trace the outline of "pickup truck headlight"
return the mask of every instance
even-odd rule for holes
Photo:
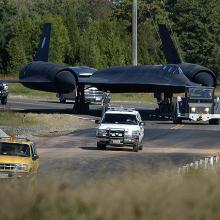
[[[206,114],[207,113],[209,113],[209,109],[210,110],[207,106],[205,109]]]
[[[104,138],[107,134],[107,131],[104,129],[98,129],[97,132],[97,134],[95,135],[100,136],[104,136]]]
[[[16,164],[15,166],[15,170],[20,171],[27,171],[28,169],[28,165],[26,164]]]
[[[195,107],[191,107],[191,112],[195,113],[196,112],[196,108]]]
[[[139,135],[139,131],[138,130],[136,131],[132,131],[132,138],[137,138]]]

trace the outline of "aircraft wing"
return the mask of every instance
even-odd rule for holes
[[[109,90],[113,93],[142,92],[155,92],[159,91],[163,92],[168,90],[174,92],[184,92],[186,86],[191,86],[200,85],[190,81],[183,73],[178,65],[149,65],[145,66],[140,66],[118,67],[114,67],[98,71],[94,73],[91,77],[87,78],[79,78],[79,84],[88,84],[93,85],[100,90]]]

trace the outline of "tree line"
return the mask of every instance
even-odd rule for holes
[[[17,74],[22,65],[33,60],[39,41],[42,28],[45,22],[52,22],[51,42],[49,58],[52,62],[62,63],[74,66],[77,65],[86,65],[97,68],[105,68],[111,66],[131,64],[132,0],[24,0],[0,0],[0,74]],[[162,52],[161,43],[158,34],[158,23],[166,23],[171,30],[182,58],[186,62],[197,63],[209,67],[218,74],[220,70],[220,22],[219,18],[220,10],[220,0],[138,0],[138,63],[142,65],[147,64],[157,64],[166,63],[165,59]]]

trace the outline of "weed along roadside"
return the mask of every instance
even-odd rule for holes
[[[167,220],[176,219],[184,220],[189,219],[220,219],[220,212],[218,208],[218,202],[220,198],[220,191],[217,183],[220,181],[220,171],[218,165],[211,169],[197,170],[179,175],[176,167],[169,166],[165,164],[157,164],[157,169],[138,167],[135,169],[134,165],[148,153],[148,160],[154,160],[159,159],[152,154],[143,151],[138,154],[132,152],[112,150],[106,151],[98,151],[91,147],[94,137],[89,134],[78,139],[82,131],[86,133],[89,128],[94,129],[94,122],[88,119],[84,119],[71,115],[67,115],[53,114],[49,115],[39,114],[22,114],[10,112],[5,112],[0,114],[2,124],[13,132],[13,129],[19,129],[18,133],[42,134],[43,139],[37,144],[40,148],[40,167],[41,173],[34,182],[22,178],[17,181],[0,181],[1,192],[0,197],[1,206],[0,207],[1,219],[77,219],[81,220],[88,219],[105,219],[109,220],[122,219],[163,219]],[[68,131],[68,139],[65,135],[48,137],[49,131]],[[124,161],[131,161],[132,165],[125,170],[122,167],[122,172],[114,173],[112,171],[118,170]],[[77,172],[84,172],[86,177],[94,176],[94,178],[87,178],[77,182]],[[107,174],[103,172],[96,176],[94,170],[103,169],[105,172],[106,166],[112,173]],[[45,130],[42,128],[37,131],[31,129],[39,126],[46,126]],[[179,131],[169,129],[174,133]],[[86,167],[94,169],[87,170]],[[10,210],[13,206],[13,212]]]
[[[0,112],[1,129],[2,127],[5,131],[10,134],[25,134],[23,135],[29,134],[31,135],[46,134],[57,131],[60,132],[68,132],[93,126],[93,122],[89,120],[83,120],[77,117],[77,116],[61,114],[45,114],[25,113],[4,112]]]
[[[69,179],[56,181],[49,177],[39,180],[35,186],[29,184],[24,180],[7,184],[0,181],[1,193],[0,199],[1,205],[0,210],[2,219],[48,219],[48,215],[52,219],[61,219],[65,217],[67,219],[131,219],[166,219],[164,220],[177,219],[183,220],[190,219],[219,219],[220,213],[218,206],[218,202],[220,195],[218,184],[215,183],[220,181],[219,169],[216,174],[210,173],[200,173],[197,175],[182,176],[174,174],[170,175],[162,173],[148,173],[144,172],[125,174],[110,179],[98,180],[95,182],[86,182],[76,186]],[[10,211],[13,206],[13,212]],[[24,184],[26,187],[23,191]]]

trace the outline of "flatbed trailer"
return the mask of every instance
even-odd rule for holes
[[[182,96],[173,97],[171,111],[173,121],[176,125],[182,123],[182,120],[186,120],[199,121],[207,122],[211,125],[217,125],[219,124],[220,114],[220,102],[219,97],[215,97],[214,94],[214,88],[212,87],[197,86],[193,87],[186,87],[185,94],[185,96],[181,97]]]

